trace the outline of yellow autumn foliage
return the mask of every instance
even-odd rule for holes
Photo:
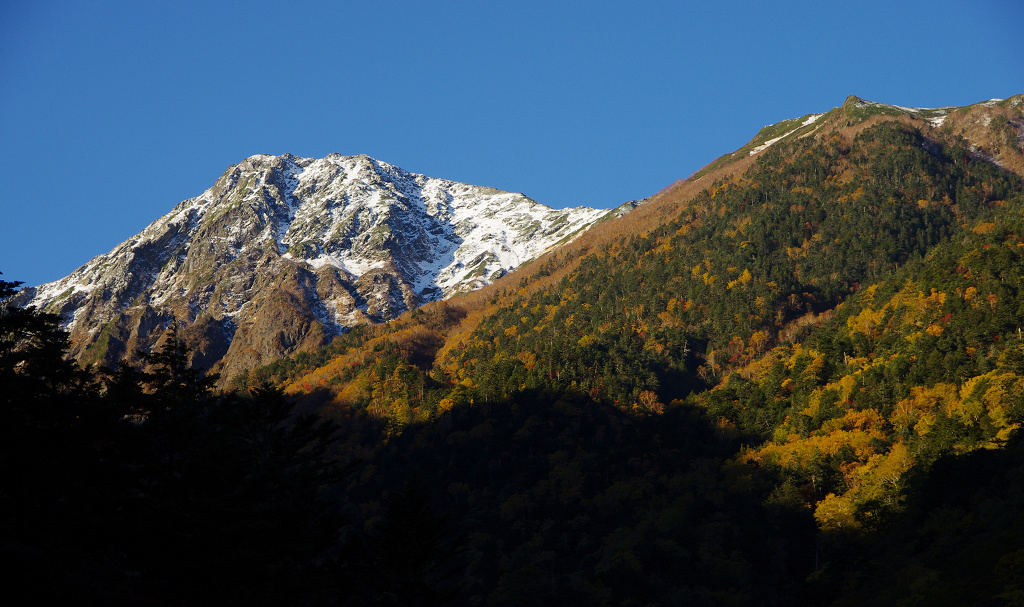
[[[884,309],[880,310],[874,310],[870,307],[866,306],[858,315],[847,318],[847,325],[851,332],[860,332],[870,337],[874,334],[874,330],[880,321],[884,313]]]
[[[1020,424],[1010,422],[1010,410],[1014,403],[1024,392],[1024,379],[1012,372],[993,371],[970,379],[961,387],[958,401],[948,404],[946,410],[947,414],[966,422],[977,422],[982,415],[987,415],[989,421],[998,432],[988,447],[998,447]]]
[[[535,366],[537,358],[533,352],[523,350],[516,355],[516,357],[521,362],[529,369],[531,369]]]
[[[758,449],[747,454],[746,458],[760,463],[773,462],[784,467],[800,468],[821,457],[835,455],[842,447],[850,447],[858,458],[865,460],[875,452],[871,443],[872,439],[884,439],[885,435],[882,429],[883,419],[877,411],[868,409],[863,411],[850,411],[840,418],[827,421],[820,430],[813,432],[806,440],[797,434],[790,434],[782,444],[769,443]]]
[[[856,509],[853,502],[850,498],[829,493],[825,498],[818,503],[814,513],[814,517],[822,529],[828,531],[843,529],[854,529],[860,526],[855,517]]]
[[[940,382],[931,387],[923,386],[916,386],[911,388],[910,398],[899,401],[894,407],[892,417],[894,428],[900,431],[907,429],[915,430],[920,434],[926,434],[934,418],[934,412],[938,410],[945,410],[948,405],[958,399],[958,391],[956,385]]]

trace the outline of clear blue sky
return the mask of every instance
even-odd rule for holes
[[[0,2],[0,263],[4,279],[36,284],[59,278],[138,231],[184,199],[199,195],[229,166],[255,153],[310,155],[365,153],[418,173],[523,193],[549,206],[611,206],[650,195],[750,140],[761,126],[840,105],[847,95],[906,106],[932,107],[965,104],[1024,92],[1024,4],[1021,0],[778,2],[724,0],[720,2],[285,2],[277,1],[73,2],[5,0]]]

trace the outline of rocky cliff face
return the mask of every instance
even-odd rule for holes
[[[384,321],[420,304],[484,285],[615,212],[585,208],[554,210],[519,194],[416,175],[370,157],[333,155],[320,159],[257,155],[229,168],[210,189],[187,201],[105,255],[99,255],[64,279],[23,291],[23,302],[61,315],[72,337],[74,355],[84,362],[112,364],[123,357],[152,348],[171,322],[177,321],[199,364],[228,376],[295,351],[321,345],[340,332],[359,323]]]

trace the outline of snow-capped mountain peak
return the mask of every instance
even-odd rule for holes
[[[613,213],[584,207],[556,210],[515,193],[423,176],[364,155],[303,158],[288,155],[254,155],[229,168],[206,192],[185,201],[105,255],[99,255],[64,279],[26,290],[31,305],[61,313],[72,336],[76,354],[84,360],[110,363],[127,354],[152,345],[172,319],[185,324],[205,364],[236,371],[324,341],[355,324],[389,319],[414,306],[486,284]]]

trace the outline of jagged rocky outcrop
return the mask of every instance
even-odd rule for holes
[[[610,215],[623,212],[584,208],[554,210],[519,194],[417,175],[369,157],[331,155],[322,159],[256,155],[228,169],[209,190],[176,206],[172,211],[108,253],[96,257],[64,279],[23,291],[22,302],[61,315],[72,338],[74,355],[82,361],[108,364],[152,347],[173,321],[178,321],[182,334],[195,353],[195,364],[229,375],[298,350],[320,345],[347,328],[363,323],[384,321],[418,305],[482,286]]]

